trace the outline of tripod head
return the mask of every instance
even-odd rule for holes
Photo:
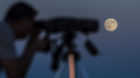
[[[77,62],[80,58],[80,56],[79,52],[78,52],[75,50],[76,46],[73,41],[74,41],[74,40],[76,36],[74,32],[68,32],[64,34],[63,37],[63,41],[60,46],[57,47],[52,57],[54,57],[51,59],[53,59],[51,67],[53,71],[57,71],[57,68],[58,70],[60,60],[64,59],[62,60],[66,61],[67,59],[68,54],[72,53],[73,54],[74,54],[75,59]],[[85,46],[91,55],[92,54],[94,56],[98,55],[98,53],[97,48],[93,45],[92,44],[88,39],[85,43]],[[63,51],[63,49],[64,47],[68,49],[68,52],[67,50],[66,55]]]
[[[58,70],[60,59],[61,61],[63,57],[66,58],[68,53],[72,53],[75,54],[75,59],[76,57],[78,61],[80,55],[78,53],[75,49],[76,45],[73,42],[76,37],[76,32],[82,32],[82,33],[87,35],[88,33],[93,32],[97,32],[98,30],[98,22],[97,20],[83,19],[78,19],[66,17],[64,18],[58,18],[52,19],[48,21],[39,21],[35,23],[34,27],[37,28],[44,30],[45,30],[51,34],[52,33],[57,33],[62,32],[63,34],[62,38],[63,42],[58,46],[56,48],[54,53],[53,51],[52,58],[53,59],[51,67],[53,71],[57,71],[57,68]],[[85,47],[86,47],[90,54],[95,55],[99,54],[98,53],[98,52],[96,48],[90,41],[91,40],[87,40],[85,43]],[[65,54],[63,51],[63,50],[66,46],[68,50],[69,51]]]

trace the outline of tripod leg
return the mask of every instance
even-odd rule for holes
[[[87,71],[86,70],[86,69],[82,60],[79,60],[76,64],[79,70],[79,71],[83,78],[90,78]]]
[[[76,63],[75,67],[76,69],[75,73],[76,71],[76,78],[84,78],[79,70],[77,63]]]
[[[53,78],[61,78],[61,76],[64,71],[66,65],[64,65],[66,64],[62,62],[61,64],[60,62],[60,67],[58,71],[59,72],[56,72]]]
[[[69,54],[68,57],[69,69],[69,78],[75,78],[75,62],[74,55],[73,54]]]

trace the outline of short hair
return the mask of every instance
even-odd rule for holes
[[[37,15],[37,11],[35,10],[29,5],[23,2],[19,2],[15,4],[10,7],[5,17],[5,20],[15,21],[19,20],[24,17],[29,18],[27,19],[32,19]]]

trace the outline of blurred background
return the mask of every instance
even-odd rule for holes
[[[100,24],[100,28],[99,32],[94,34],[90,36],[90,38],[95,45],[96,45],[100,52],[100,56],[92,57],[92,56],[88,54],[87,50],[83,47],[82,43],[83,44],[85,40],[85,38],[80,32],[78,37],[75,41],[77,45],[79,45],[77,48],[81,53],[83,60],[84,61],[89,74],[91,78],[140,78],[140,45],[140,35],[139,37],[140,29],[140,1],[138,0],[22,0],[32,5],[33,6],[40,12],[37,18],[38,19],[49,19],[58,16],[71,16],[79,18],[93,18],[98,19]],[[52,74],[50,70],[51,57],[50,54],[45,55],[41,54],[36,55],[36,56],[28,74],[27,78],[50,78]],[[113,32],[109,32],[104,29],[104,21],[108,18],[115,18],[118,22],[119,25],[117,30]],[[21,0],[0,0],[0,20],[2,21],[5,14],[9,7],[14,3]],[[21,41],[16,41],[15,45],[17,50],[17,55],[18,53],[19,57],[23,50],[26,43],[26,40],[19,40]],[[67,78],[68,76],[68,72],[63,73],[63,78]],[[3,74],[0,78],[5,78],[4,72]]]

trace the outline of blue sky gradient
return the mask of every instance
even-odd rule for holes
[[[80,51],[84,61],[87,69],[91,78],[140,78],[140,47],[140,35],[139,37],[140,29],[140,1],[138,0],[68,0],[23,0],[33,5],[40,13],[37,18],[38,19],[47,19],[58,16],[73,16],[79,18],[95,18],[99,20],[100,24],[100,29],[98,33],[89,36],[92,41],[98,48],[100,52],[100,55],[96,57],[93,57],[87,53],[86,49],[84,49],[82,44],[84,43],[85,39],[84,35],[80,34],[79,35],[75,42],[79,45],[76,49]],[[52,73],[49,68],[51,60],[51,56],[48,54],[49,55],[37,54],[28,75],[28,78],[50,78]],[[118,21],[119,26],[117,30],[113,32],[109,32],[104,29],[104,22],[107,18],[111,18],[109,17],[114,18]],[[3,17],[6,11],[10,5],[19,0],[0,0],[0,19],[2,20]],[[22,41],[18,41],[16,42],[17,50],[18,54],[20,55],[23,48],[26,43],[26,40]],[[64,78],[68,76],[67,72],[64,73]]]

